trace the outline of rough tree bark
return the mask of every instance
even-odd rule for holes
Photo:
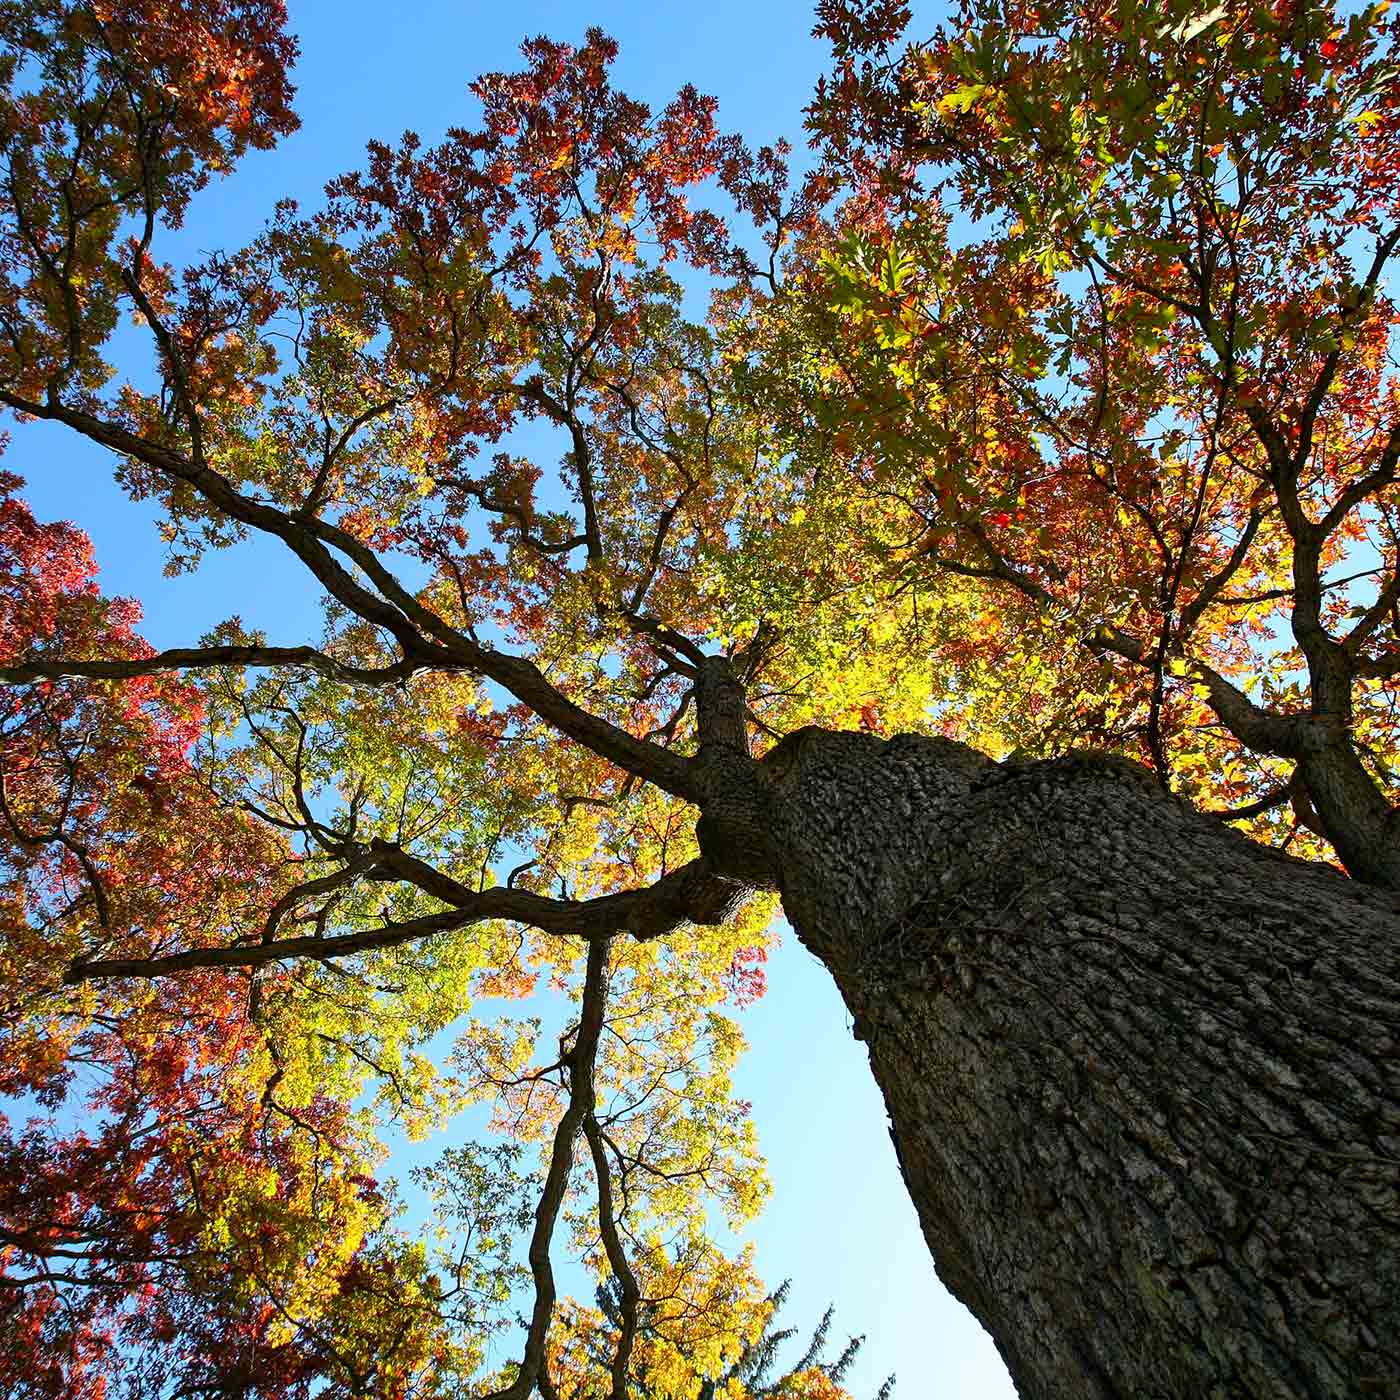
[[[702,844],[711,863],[747,881],[764,865],[801,940],[833,973],[885,1096],[898,1157],[940,1275],[994,1336],[1024,1400],[1081,1400],[1085,1397],[1337,1397],[1400,1392],[1400,900],[1258,846],[1166,795],[1144,769],[1105,756],[1001,766],[951,742],[805,731],[764,758],[762,819],[701,822]]]

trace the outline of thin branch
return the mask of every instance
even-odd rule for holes
[[[1222,809],[1202,809],[1202,814],[1225,823],[1252,819],[1276,808],[1289,801],[1295,790],[1295,779],[1290,777],[1289,781],[1269,790],[1257,800],[1234,808]]]

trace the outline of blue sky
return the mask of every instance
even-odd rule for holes
[[[705,5],[645,5],[632,0],[596,0],[588,6],[556,0],[422,0],[403,8],[359,0],[287,0],[304,53],[296,75],[302,129],[272,153],[254,153],[237,174],[197,198],[185,228],[156,251],[172,261],[249,239],[284,194],[314,205],[324,180],[359,164],[365,142],[413,128],[428,141],[473,115],[465,84],[480,71],[515,67],[517,44],[531,34],[578,40],[588,25],[599,24],[622,44],[615,81],[633,95],[658,105],[686,81],[720,97],[722,123],[756,144],[784,135],[801,142],[801,111],[826,55],[810,35],[811,9],[797,0],[713,0]],[[828,976],[789,936],[769,967],[769,994],[741,1017],[753,1047],[739,1073],[738,1093],[752,1102],[775,1188],[772,1204],[753,1230],[761,1273],[771,1283],[794,1279],[784,1323],[807,1329],[830,1301],[836,1305],[835,1333],[865,1332],[867,1345],[849,1382],[857,1396],[872,1395],[885,1375],[896,1371],[900,1400],[998,1400],[1015,1394],[991,1341],[938,1283],[896,1167],[880,1097]],[[29,479],[28,496],[40,518],[73,518],[93,535],[106,592],[138,597],[146,609],[145,635],[158,647],[187,643],[234,611],[278,641],[311,641],[320,630],[304,575],[269,546],[247,545],[213,555],[193,578],[163,579],[163,549],[146,510],[128,501],[111,482],[110,464],[53,429],[33,424],[18,431],[5,465]],[[936,6],[914,6],[926,30],[937,18]]]

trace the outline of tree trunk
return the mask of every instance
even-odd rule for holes
[[[770,856],[793,928],[835,976],[885,1096],[899,1159],[940,1276],[995,1337],[1023,1399],[1400,1396],[1400,901],[1337,874],[1260,848],[1168,796],[1135,764],[1087,755],[1046,763],[999,766],[947,741],[802,732],[770,754]]]

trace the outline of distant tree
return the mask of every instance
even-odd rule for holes
[[[840,1385],[864,1343],[864,1337],[850,1337],[835,1359],[824,1360],[834,1308],[828,1307],[798,1358],[775,1375],[784,1345],[797,1335],[797,1328],[775,1328],[775,1319],[787,1300],[791,1281],[786,1281],[766,1297],[762,1330],[744,1339],[738,1351],[713,1373],[697,1378],[697,1387],[687,1392],[697,1400],[739,1395],[756,1400],[822,1400],[846,1395]],[[616,1356],[616,1338],[626,1324],[623,1290],[616,1279],[607,1279],[596,1289],[596,1309],[567,1308],[557,1341],[557,1360],[551,1374],[562,1399],[599,1393]],[[664,1303],[643,1308],[638,1327],[639,1351],[654,1349],[652,1365],[643,1367],[633,1383],[634,1393],[643,1400],[681,1394],[673,1368],[665,1359],[677,1353],[675,1322]],[[874,1400],[886,1400],[893,1394],[895,1377],[890,1376],[880,1387]]]

